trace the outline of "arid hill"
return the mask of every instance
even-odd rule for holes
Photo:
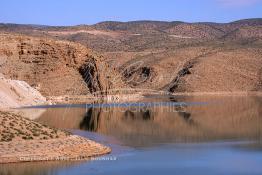
[[[56,41],[52,39],[31,37],[27,36],[12,34],[0,34],[0,72],[4,74],[6,78],[26,81],[33,87],[39,90],[43,95],[48,96],[71,95],[83,95],[102,91],[106,94],[109,88],[123,87],[123,82],[113,80],[117,76],[117,72],[110,68],[108,64],[103,61],[103,57],[98,55],[80,44],[63,41]]]
[[[208,22],[196,23],[189,23],[177,21],[171,22],[154,21],[108,22],[103,22],[93,25],[84,25],[64,27],[6,24],[0,24],[0,32],[17,33],[44,38],[38,40],[50,40],[46,38],[53,38],[52,42],[61,43],[68,43],[70,41],[82,44],[81,47],[77,44],[70,44],[81,48],[86,46],[102,54],[104,59],[100,65],[105,64],[104,61],[108,63],[112,69],[116,69],[113,75],[120,73],[123,81],[131,87],[138,89],[143,89],[162,90],[172,92],[212,92],[225,91],[229,92],[236,91],[258,91],[262,89],[262,18],[241,20],[229,23],[212,23]],[[72,84],[72,76],[77,72],[78,77],[74,81],[83,83],[76,70],[84,63],[80,62],[67,69],[72,71],[62,78],[68,83]],[[63,87],[58,89],[56,95],[60,95],[64,93],[71,93],[73,89]],[[87,91],[74,85],[78,90],[76,91],[82,94],[95,91],[99,88]],[[52,48],[61,55],[61,50],[71,50],[70,47]],[[73,58],[69,55],[67,61]],[[64,62],[63,65],[72,65]],[[103,73],[108,72],[101,68]],[[119,87],[118,83],[113,87]],[[58,72],[53,75],[60,75]],[[68,86],[64,81],[64,86]],[[47,85],[46,89],[51,88]],[[84,59],[81,55],[79,58]]]
[[[218,40],[227,36],[241,29],[242,28],[249,27],[251,35],[255,32],[256,34],[261,36],[261,32],[262,18],[257,19],[249,19],[241,20],[229,23],[212,23],[208,22],[196,23],[189,23],[177,21],[170,22],[158,21],[142,21],[120,22],[111,21],[101,22],[94,25],[81,25],[68,27],[64,26],[59,27],[35,25],[2,24],[0,24],[0,31],[21,33],[30,35],[41,36],[50,36],[56,38],[79,42],[85,45],[87,45],[91,48],[101,52],[110,51],[118,51],[122,50],[126,51],[129,50],[138,51],[138,49],[146,49],[146,45],[151,46],[148,48],[158,48],[160,44],[159,42],[164,40],[166,44],[162,47],[180,46],[184,43],[195,43],[196,41]],[[254,28],[261,28],[256,32],[251,30]]]

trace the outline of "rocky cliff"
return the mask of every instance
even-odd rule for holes
[[[74,95],[83,95],[92,93],[105,94],[111,89],[122,87],[125,85],[121,80],[117,79],[118,73],[107,64],[104,62],[104,58],[93,52],[91,50],[80,44],[63,41],[56,41],[51,39],[31,37],[15,34],[2,34],[0,36],[0,73],[4,74],[7,78],[21,80],[28,82],[33,87],[37,89],[45,96]]]

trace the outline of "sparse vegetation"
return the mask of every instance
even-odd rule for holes
[[[44,139],[44,140],[63,137],[67,136],[70,134],[67,132],[54,129],[45,125],[42,125],[38,123],[22,117],[18,115],[10,113],[0,111],[0,124],[1,122],[0,129],[0,141],[3,142],[9,142],[15,140],[30,140],[37,139],[39,140]]]

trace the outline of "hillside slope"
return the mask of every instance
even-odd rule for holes
[[[262,89],[262,19],[248,19],[227,23],[213,23],[209,22],[193,23],[189,23],[177,21],[172,22],[156,21],[142,21],[120,22],[109,21],[100,23],[93,25],[83,25],[66,27],[38,26],[26,25],[4,24],[0,24],[0,31],[15,33],[22,33],[27,35],[40,37],[36,43],[30,43],[35,46],[33,50],[42,50],[46,47],[38,41],[44,40],[46,43],[47,38],[53,38],[52,43],[56,40],[52,51],[48,51],[48,56],[40,56],[47,58],[48,61],[37,66],[37,72],[33,69],[39,56],[33,54],[34,60],[30,62],[31,53],[21,54],[16,57],[29,62],[26,67],[31,67],[29,72],[36,72],[37,76],[23,73],[22,77],[15,69],[12,62],[6,68],[0,68],[0,71],[15,78],[24,80],[29,82],[36,87],[41,86],[43,94],[48,94],[51,88],[55,95],[67,94],[85,94],[92,93],[96,91],[125,87],[124,84],[136,89],[164,90],[170,92],[212,92],[225,91],[229,92],[236,91],[258,91]],[[98,74],[91,76],[100,78],[92,78],[91,83],[83,83],[83,77],[79,76],[79,69],[82,76],[86,68],[90,71],[94,69]],[[84,45],[102,54],[103,58],[90,59],[90,56],[86,57],[82,55],[91,52],[84,49]],[[83,60],[89,60],[89,65],[99,65],[96,69],[95,66],[83,66]],[[112,77],[121,77],[119,82],[113,83]],[[77,63],[71,63],[71,61],[77,59]],[[71,43],[67,46],[68,41],[72,41],[76,43]],[[53,86],[58,81],[64,81],[63,83],[59,83]],[[62,56],[64,58],[62,62],[59,61]],[[41,85],[35,84],[42,81]],[[24,48],[28,47],[28,41]],[[79,56],[73,56],[76,52]],[[66,68],[60,68],[67,64]],[[42,83],[48,83],[51,85],[45,85]],[[88,88],[82,88],[86,84]],[[70,88],[71,83],[75,85]],[[8,38],[4,42],[9,42]],[[75,52],[73,48],[78,48]],[[61,74],[65,74],[61,79]],[[64,53],[65,50],[70,53]],[[114,73],[108,73],[109,70]],[[109,65],[108,69],[104,68]],[[30,75],[30,78],[25,78]],[[43,80],[36,80],[39,78]],[[101,85],[102,82],[106,84]]]
[[[111,88],[120,87],[124,85],[121,81],[113,81],[115,76],[117,78],[117,72],[110,68],[110,66],[104,62],[102,57],[94,53],[89,49],[79,44],[62,41],[57,41],[50,39],[37,38],[20,35],[6,34],[0,34],[0,72],[4,74],[8,78],[26,81],[33,87],[37,89],[45,96],[74,95],[82,95],[102,91],[105,93]]]

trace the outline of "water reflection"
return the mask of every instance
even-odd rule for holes
[[[194,173],[202,174],[261,174],[262,170],[261,166],[262,156],[262,141],[261,137],[262,131],[262,97],[224,97],[220,96],[212,97],[188,97],[164,97],[144,99],[145,102],[151,101],[160,102],[208,102],[208,105],[187,105],[161,106],[139,107],[132,105],[129,107],[111,107],[107,106],[102,108],[95,107],[83,108],[48,108],[37,121],[62,129],[70,129],[75,133],[98,141],[102,143],[107,144],[113,149],[113,153],[120,159],[116,162],[104,161],[93,161],[85,163],[79,162],[48,162],[13,164],[0,165],[0,174],[6,175],[11,174],[31,175],[36,174],[130,174],[141,174],[146,172],[152,174],[182,174],[196,174]],[[123,153],[117,153],[115,146],[109,145],[120,141],[122,145],[128,146],[124,153],[131,152],[130,156],[123,156]],[[104,140],[100,140],[101,134],[109,136]],[[225,142],[220,140],[226,140],[231,142]],[[213,143],[209,143],[209,141],[217,141]],[[168,143],[165,145],[158,145],[163,143]],[[196,142],[201,144],[190,144]]]
[[[84,108],[49,109],[37,120],[43,123],[59,128],[87,130],[114,137],[118,139],[125,145],[133,147],[148,147],[163,143],[190,142],[204,142],[206,141],[236,139],[241,140],[260,140],[262,131],[261,120],[262,109],[261,106],[262,102],[260,97],[197,97],[171,97],[160,99],[147,99],[144,101],[160,101],[183,102],[211,102],[207,105],[150,106],[148,107],[144,106],[140,107],[134,106],[126,107],[122,107]]]
[[[81,162],[58,162],[52,161],[50,162],[35,162],[19,163],[3,164],[1,165],[0,163],[0,174],[3,175],[37,175],[35,174],[42,175],[49,175],[58,173],[56,172],[64,168],[72,167],[73,165],[76,166],[81,164]]]
[[[97,131],[100,118],[101,110],[100,108],[89,108],[83,118],[81,122],[80,123],[80,129],[82,129],[90,131],[95,131],[95,132]]]

